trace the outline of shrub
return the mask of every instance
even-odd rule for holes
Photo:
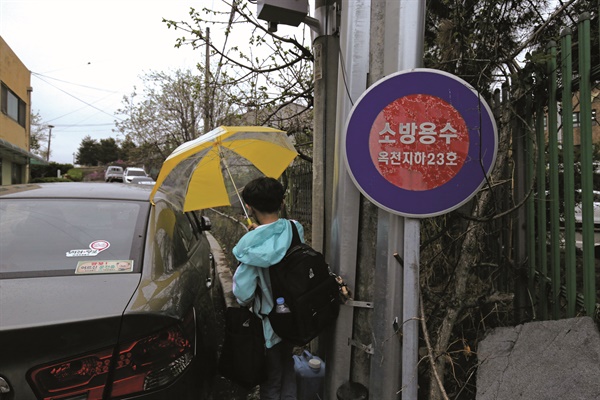
[[[84,181],[103,181],[104,179],[104,173],[101,171],[95,171],[85,175],[83,178]]]
[[[73,181],[80,182],[83,178],[83,172],[79,169],[77,168],[73,168],[68,170],[64,177]]]
[[[30,167],[30,173],[32,180],[38,178],[52,177],[56,177],[59,170],[63,173],[65,173],[74,167],[72,164],[60,164],[55,162],[51,162],[47,165],[43,165],[33,164]]]

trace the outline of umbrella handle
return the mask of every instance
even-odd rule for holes
[[[220,160],[224,166],[230,179],[232,183],[237,196],[239,200],[245,215],[248,227],[252,226],[252,222],[249,216],[243,201],[239,193],[239,191],[231,174],[226,161],[222,153],[219,148],[220,158]]]

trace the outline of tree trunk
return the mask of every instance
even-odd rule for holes
[[[450,342],[455,324],[463,311],[463,307],[467,285],[470,273],[470,268],[478,262],[479,256],[477,249],[477,245],[480,238],[483,237],[483,229],[482,224],[471,222],[468,226],[468,231],[464,240],[460,260],[455,272],[455,281],[454,290],[443,320],[437,331],[433,353],[435,358],[434,363],[435,367],[440,378],[443,384],[447,359],[446,355],[446,350]],[[436,381],[432,379],[430,385],[429,400],[442,400],[442,395],[437,385]],[[479,201],[478,208],[481,208],[485,203],[482,197]]]

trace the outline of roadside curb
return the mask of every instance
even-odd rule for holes
[[[214,258],[216,273],[218,280],[223,292],[225,307],[240,307],[233,294],[233,284],[232,273],[224,253],[220,245],[213,235],[206,231],[211,250]]]

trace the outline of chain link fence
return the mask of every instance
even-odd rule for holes
[[[283,182],[286,188],[285,211],[285,217],[297,220],[302,224],[304,228],[305,240],[310,243],[310,236],[312,225],[312,162],[302,159],[297,159],[289,169],[284,177]]]

